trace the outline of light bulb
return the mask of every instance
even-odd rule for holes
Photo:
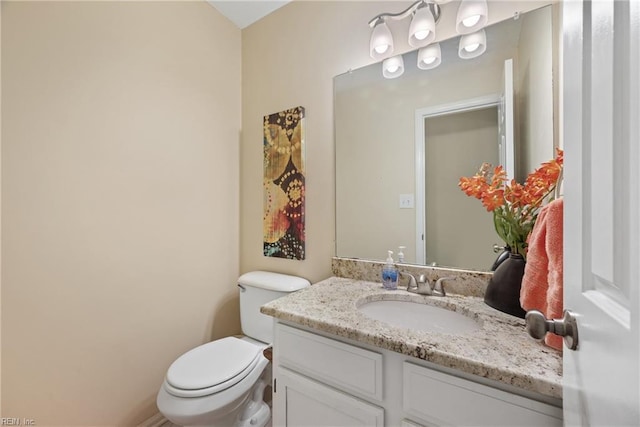
[[[414,34],[414,37],[419,40],[423,40],[426,39],[430,32],[431,31],[426,30],[424,31],[419,31]]]
[[[468,17],[462,21],[463,25],[466,27],[472,27],[478,23],[481,17],[480,15],[474,15],[469,17]]]
[[[399,66],[395,64],[394,64],[387,66],[387,71],[391,73],[395,73],[399,68]]]
[[[476,44],[471,44],[464,47],[464,51],[465,50],[468,52],[472,52],[476,50],[477,50],[480,45],[479,43],[474,43]]]
[[[425,58],[421,61],[427,65],[429,65],[433,63],[437,58],[433,56],[431,57]]]
[[[388,50],[389,46],[390,45],[378,45],[374,47],[374,49],[378,54],[382,54]]]

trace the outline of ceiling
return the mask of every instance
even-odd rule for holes
[[[207,0],[207,2],[234,23],[238,27],[242,29],[248,26],[277,9],[289,3],[292,0]]]

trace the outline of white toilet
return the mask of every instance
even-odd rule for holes
[[[244,273],[239,279],[241,324],[244,338],[225,337],[189,350],[170,365],[157,398],[158,410],[172,423],[182,426],[240,426],[263,427],[270,421],[270,409],[263,399],[264,388],[270,383],[270,363],[263,355],[263,349],[273,342],[273,319],[260,313],[260,306],[282,296],[310,285],[307,280],[299,277],[263,271]]]

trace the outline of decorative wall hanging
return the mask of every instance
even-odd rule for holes
[[[305,110],[303,106],[264,116],[263,127],[264,170],[263,185],[264,206],[263,221],[263,252],[265,256],[301,260],[305,260],[305,180],[304,125]]]

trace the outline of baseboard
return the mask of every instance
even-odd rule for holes
[[[157,413],[151,417],[140,424],[136,427],[160,427],[164,425],[164,424],[169,422],[168,421],[161,413]]]

